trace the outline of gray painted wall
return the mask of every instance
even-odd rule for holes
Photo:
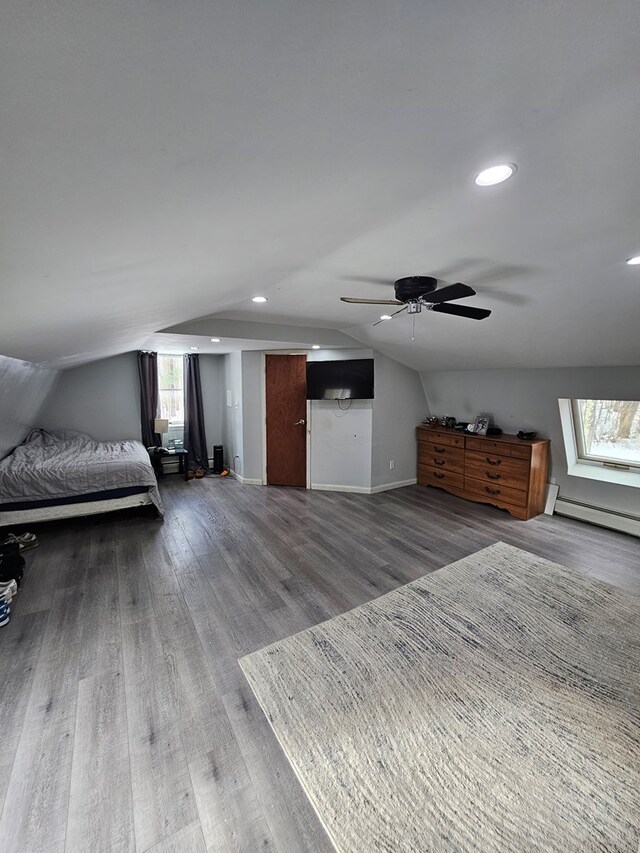
[[[371,483],[373,487],[415,478],[417,471],[417,454],[415,428],[428,414],[428,406],[419,373],[377,352],[374,357],[375,379],[375,398],[373,402],[372,456]],[[390,470],[389,461],[394,460],[395,468]]]
[[[244,457],[243,466],[243,477],[262,481],[263,470],[263,353],[258,351],[248,351],[242,353],[242,394],[243,416],[242,424]]]
[[[43,410],[41,417],[42,425],[48,429],[75,429],[86,433],[96,440],[141,439],[139,387],[136,352],[131,352],[63,371],[58,384]]]
[[[223,443],[223,395],[224,371],[223,356],[207,354],[200,354],[199,358],[206,434],[209,456],[212,457],[213,445]]]
[[[46,403],[47,397],[53,390],[59,378],[59,371],[46,368],[24,361],[0,355],[0,459],[9,454],[16,446],[22,442],[31,428],[42,425],[40,414]]]
[[[556,479],[562,497],[617,511],[640,514],[640,493],[636,488],[594,481],[568,475],[558,405],[558,398],[640,399],[640,367],[605,368],[582,368],[470,371],[424,372],[421,376],[430,410],[435,415],[451,414],[459,420],[471,420],[479,413],[491,413],[495,423],[506,432],[514,433],[523,428],[536,430],[540,437],[551,438],[551,476]]]
[[[43,427],[50,429],[72,428],[85,432],[97,440],[138,439],[141,437],[139,383],[136,352],[131,352],[63,371],[57,386],[44,407],[40,417]],[[222,356],[202,354],[200,360],[206,433],[210,454],[212,445],[220,441],[222,434],[221,390],[222,372]]]

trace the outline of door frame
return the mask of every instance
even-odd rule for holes
[[[267,486],[267,443],[266,420],[266,355],[280,355],[284,356],[293,355],[303,355],[307,357],[307,350],[268,350],[262,352],[261,381],[261,410],[262,432],[262,484]],[[306,405],[306,482],[306,488],[310,490],[310,438],[311,426],[310,422],[311,412],[310,400],[306,400]]]

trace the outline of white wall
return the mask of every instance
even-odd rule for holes
[[[57,386],[44,407],[40,418],[42,427],[50,429],[75,429],[85,432],[98,440],[137,439],[141,438],[139,381],[136,351],[119,355],[63,371]],[[220,443],[222,432],[221,390],[222,372],[222,356],[202,354],[200,360],[205,427],[210,454],[213,444]]]
[[[557,480],[562,497],[603,508],[640,515],[640,494],[639,489],[568,476],[558,406],[558,398],[640,399],[640,367],[605,368],[580,368],[472,371],[424,372],[421,376],[430,410],[435,415],[450,414],[460,420],[471,420],[479,413],[491,413],[495,423],[506,432],[514,433],[521,429],[537,430],[539,436],[551,439],[551,476]]]
[[[20,360],[0,355],[0,459],[10,453],[16,446],[22,442],[31,428],[42,425],[40,414],[59,377],[58,371]]]
[[[373,400],[336,401],[310,401],[309,434],[309,460],[311,488],[341,487],[369,489],[371,485],[371,452]],[[308,361],[347,360],[373,358],[373,350],[364,348],[333,350],[329,348],[307,353]]]
[[[419,373],[377,352],[374,357],[375,377],[375,398],[373,403],[372,458],[371,483],[373,487],[416,479],[417,469],[416,426],[430,414]],[[391,459],[395,464],[393,471],[388,467]]]
[[[222,426],[222,443],[224,447],[224,455],[225,465],[236,468],[238,474],[243,475],[244,467],[242,388],[242,357],[240,352],[230,352],[223,357],[223,386],[221,390],[221,402],[223,415]],[[233,465],[236,454],[240,457]]]
[[[369,489],[371,485],[372,400],[336,401],[319,400],[310,402],[310,472],[311,488],[343,487]]]

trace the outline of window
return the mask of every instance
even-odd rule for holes
[[[158,373],[160,417],[169,421],[173,425],[182,425],[184,421],[183,374],[183,359],[181,355],[162,355],[158,354]]]
[[[572,399],[572,410],[578,459],[608,466],[633,467],[640,468],[640,401],[598,400]]]
[[[640,489],[640,401],[593,400],[564,398],[559,400],[560,416],[565,449],[568,475]]]

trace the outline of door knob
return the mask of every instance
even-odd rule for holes
[[[303,425],[305,424],[305,420],[303,419],[301,419],[294,424],[295,425]]]

